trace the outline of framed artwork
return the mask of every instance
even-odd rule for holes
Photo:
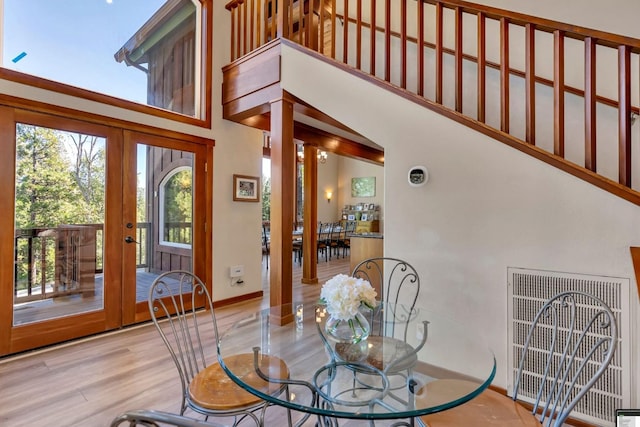
[[[363,221],[367,221],[368,219],[368,214],[363,213],[361,216],[361,220]]]
[[[250,202],[258,202],[260,195],[260,181],[258,177],[233,174],[233,201]]]
[[[375,204],[372,203],[368,205],[368,210],[375,210]]]
[[[355,215],[353,214],[349,214],[347,219],[350,221],[356,220],[355,219]]]
[[[351,183],[351,193],[352,197],[375,197],[376,181],[376,177],[362,177],[360,178],[352,178]]]

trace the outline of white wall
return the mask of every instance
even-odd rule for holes
[[[640,244],[640,208],[507,146],[328,65],[312,59],[296,51],[283,47],[282,82],[285,90],[314,106],[385,148],[385,254],[406,259],[417,268],[424,285],[419,304],[443,312],[468,325],[469,332],[484,337],[496,354],[498,370],[494,384],[506,387],[507,327],[507,267],[519,267],[630,278],[632,284],[631,301],[637,312],[638,298],[628,246]],[[406,181],[407,170],[416,163],[429,167],[430,181],[425,187],[411,188]],[[639,345],[636,329],[630,344],[635,350]],[[315,85],[304,84],[307,79],[317,81]],[[296,76],[305,76],[304,82]]]
[[[326,163],[318,163],[317,168],[317,220],[320,222],[334,222],[339,219],[336,201],[338,198],[338,177],[340,161],[340,156],[331,153],[327,153],[327,159]],[[331,190],[332,194],[331,202],[327,202],[326,192]]]
[[[216,301],[262,290],[261,222],[262,218],[261,203],[232,202],[232,174],[240,174],[262,177],[262,131],[233,123],[222,119],[222,106],[220,101],[222,82],[222,67],[230,61],[230,44],[227,36],[230,32],[230,24],[229,13],[224,7],[225,2],[214,1],[213,6],[213,27],[215,31],[213,50],[213,99],[212,104],[213,114],[211,138],[215,139],[213,178],[214,197],[213,216],[213,294]],[[244,265],[245,269],[244,283],[241,287],[231,285],[228,268],[235,265]]]

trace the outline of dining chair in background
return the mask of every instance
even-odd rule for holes
[[[618,340],[618,332],[615,316],[611,309],[598,297],[579,291],[570,291],[557,294],[545,301],[535,316],[522,345],[522,349],[518,368],[514,373],[514,385],[512,396],[508,397],[487,389],[477,397],[458,407],[421,418],[431,427],[460,427],[469,425],[469,420],[473,420],[474,425],[532,426],[561,427],[585,394],[595,385],[605,372],[614,355]],[[533,366],[540,366],[541,373],[531,374],[526,372]],[[527,411],[520,401],[533,405],[531,411]]]
[[[355,232],[356,227],[357,223],[356,221],[342,221],[342,228],[340,236],[338,241],[338,245],[339,249],[342,249],[342,255],[344,259],[349,251],[350,253],[350,235]]]
[[[318,236],[317,241],[317,258],[319,262],[321,255],[324,255],[325,261],[327,263],[329,259],[330,243],[330,239],[332,227],[332,223],[319,223],[317,231]]]
[[[292,243],[292,249],[294,260],[295,263],[296,261],[300,267],[302,265],[303,249],[303,238],[298,238],[300,239],[295,239]]]
[[[174,270],[159,275],[154,281],[149,292],[148,304],[152,320],[168,350],[179,374],[182,390],[180,415],[184,415],[187,408],[205,416],[226,417],[234,416],[234,425],[246,418],[252,419],[257,426],[262,426],[267,405],[265,401],[247,392],[231,380],[218,362],[219,352],[218,342],[219,337],[214,308],[209,291],[203,282],[195,275],[188,271]],[[253,353],[235,355],[224,359],[225,364],[246,365],[247,378],[243,381],[249,381],[264,394],[287,392],[285,386],[265,381],[255,375]],[[260,359],[260,368],[271,376],[284,379],[289,376],[285,362],[276,357],[263,355]],[[288,412],[289,424],[291,426],[291,416]]]
[[[340,258],[339,254],[340,244],[340,240],[342,233],[342,228],[341,223],[342,222],[339,221],[331,223],[331,228],[329,237],[328,242],[329,258],[330,260],[333,254],[336,258]]]

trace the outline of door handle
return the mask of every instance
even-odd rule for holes
[[[134,238],[130,236],[126,236],[124,240],[125,240],[125,242],[129,244],[132,243],[138,243]]]

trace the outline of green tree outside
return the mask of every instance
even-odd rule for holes
[[[55,239],[47,238],[49,234],[46,229],[55,228],[63,224],[102,224],[104,220],[104,196],[105,144],[103,138],[86,135],[69,133],[31,125],[19,124],[16,128],[16,196],[15,227],[25,236],[38,237],[30,239],[18,239],[17,250],[18,289],[27,287],[26,279],[29,275],[28,269],[31,264],[31,277],[37,277],[44,274],[48,283],[54,280],[55,266]],[[47,258],[44,272],[37,271],[41,255]]]

